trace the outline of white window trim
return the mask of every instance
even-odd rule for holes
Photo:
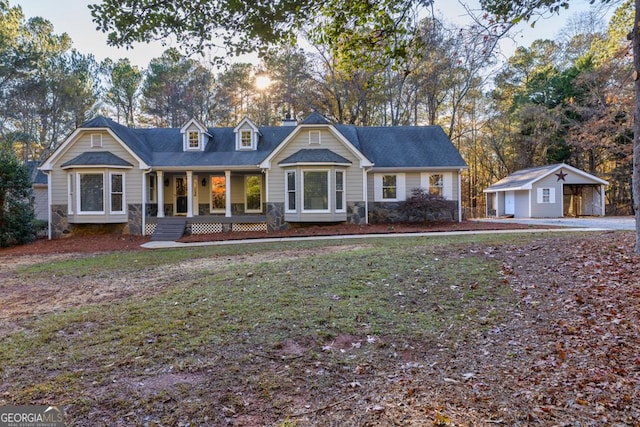
[[[123,173],[113,172],[109,172],[109,201],[108,199],[109,206],[109,210],[111,214],[126,214],[126,175]],[[115,175],[121,175],[122,179],[122,207],[121,205],[122,210],[112,210],[112,196],[113,198],[112,177]]]
[[[297,170],[286,170],[285,173],[285,213],[297,213],[297,208],[299,197],[297,186]],[[289,205],[289,193],[293,192],[295,196],[295,203],[292,209]],[[289,186],[289,174],[293,174],[294,180],[294,187],[292,191]]]
[[[200,131],[196,130],[188,130],[185,134],[185,150],[188,151],[201,151],[202,145],[202,134]],[[193,147],[191,146],[190,141],[190,134],[191,134],[196,132],[197,136],[197,140],[198,140],[197,146]]]
[[[242,150],[249,150],[253,149],[253,134],[254,132],[248,129],[241,129],[239,133],[239,149]],[[245,133],[249,133],[249,145],[244,145],[244,142],[243,137]]]
[[[255,151],[257,147],[257,132],[250,128],[242,128],[237,131],[236,136],[236,150],[241,151]],[[242,134],[245,132],[249,132],[251,137],[251,142],[249,146],[242,146]]]
[[[554,204],[556,203],[555,196],[555,188],[551,187],[546,187],[542,188],[538,188],[537,191],[537,203],[542,204]],[[549,201],[547,202],[544,201],[544,190],[549,190]]]
[[[151,203],[155,203],[156,201],[157,193],[158,189],[157,184],[158,186],[158,180],[156,175],[149,174],[148,176],[147,189],[147,202]]]
[[[74,181],[75,183],[74,177],[74,173],[70,173],[69,172],[67,181],[68,187],[67,191],[68,214],[73,216],[74,212],[74,198],[75,188]]]
[[[245,175],[244,180],[244,193],[245,213],[261,213],[263,210],[263,187],[262,189],[263,183],[262,176],[254,174],[252,175]],[[257,209],[248,209],[247,179],[250,177],[258,177],[260,180],[260,207]]]
[[[374,176],[374,202],[393,202],[402,201],[406,200],[406,174],[402,173],[375,173]],[[383,176],[396,175],[396,198],[383,198]]]
[[[321,143],[321,131],[319,130],[310,130],[309,133],[309,145],[320,145]],[[317,135],[317,139],[316,140],[315,135]],[[314,137],[311,136],[313,135]]]
[[[92,133],[91,136],[91,148],[101,148],[103,147],[102,134],[98,133]]]
[[[299,192],[301,196],[301,201],[300,201],[302,213],[331,213],[332,206],[331,201],[332,197],[331,196],[332,181],[331,174],[329,169],[302,169],[301,172],[301,188]],[[304,180],[305,172],[324,172],[327,176],[327,209],[305,209],[304,190]]]
[[[105,208],[105,202],[109,199],[105,195],[105,171],[92,171],[88,170],[86,171],[76,173],[76,198],[77,214],[82,215],[103,215],[106,213]],[[81,196],[82,192],[81,185],[81,177],[84,175],[102,175],[103,185],[103,209],[100,211],[82,211]]]
[[[334,188],[334,193],[336,197],[336,208],[335,212],[342,213],[346,212],[346,171],[342,170],[334,170],[335,183]],[[337,201],[338,193],[337,187],[338,181],[337,174],[342,173],[342,189],[341,191],[342,195],[341,200],[342,204],[342,208],[340,209],[337,208],[338,204],[338,199]]]
[[[453,200],[453,173],[449,172],[428,172],[426,173],[421,173],[421,188],[425,189],[430,192],[430,177],[433,175],[443,175],[442,197],[447,200]]]

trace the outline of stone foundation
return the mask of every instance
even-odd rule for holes
[[[367,223],[365,204],[364,202],[347,202],[347,222],[353,224],[361,225]]]
[[[67,205],[52,205],[51,208],[52,213],[51,218],[51,238],[55,239],[71,235],[73,231],[74,226],[68,222],[68,216]]]
[[[369,204],[369,214],[371,223],[387,223],[410,222],[419,222],[424,220],[422,219],[412,218],[408,217],[399,210],[400,202],[374,202]],[[457,202],[450,200],[450,208],[434,209],[427,214],[427,221],[448,221],[455,222],[459,220],[458,216]]]
[[[290,225],[284,221],[285,216],[284,213],[284,203],[275,203],[271,202],[266,204],[266,212],[267,230],[268,232],[289,229]]]
[[[138,235],[143,235],[142,224],[142,204],[128,204],[128,223],[126,228],[125,226],[125,234]]]

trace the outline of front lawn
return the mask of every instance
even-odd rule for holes
[[[608,424],[631,425],[639,416],[640,362],[637,357],[640,291],[634,272],[639,258],[631,253],[632,233],[564,234],[556,237],[550,234],[378,239],[269,244],[118,253],[29,263],[2,271],[3,314],[0,320],[0,405],[47,404],[64,406],[68,425],[157,425],[264,426],[451,425]]]

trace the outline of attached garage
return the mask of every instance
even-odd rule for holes
[[[486,194],[486,213],[488,217],[543,218],[551,218],[567,216],[605,216],[605,201],[604,192],[608,182],[564,163],[520,170],[506,177],[484,190]]]

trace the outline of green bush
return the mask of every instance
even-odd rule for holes
[[[426,189],[418,188],[413,190],[411,196],[406,200],[400,203],[399,210],[407,222],[421,222],[425,224],[431,221],[453,221],[455,218],[456,202],[444,199],[442,196],[430,193]]]
[[[34,215],[33,208],[30,203],[30,199],[32,190],[28,172],[26,165],[22,164],[11,150],[6,148],[0,148],[0,247],[23,244],[33,241],[36,235],[34,224]]]

